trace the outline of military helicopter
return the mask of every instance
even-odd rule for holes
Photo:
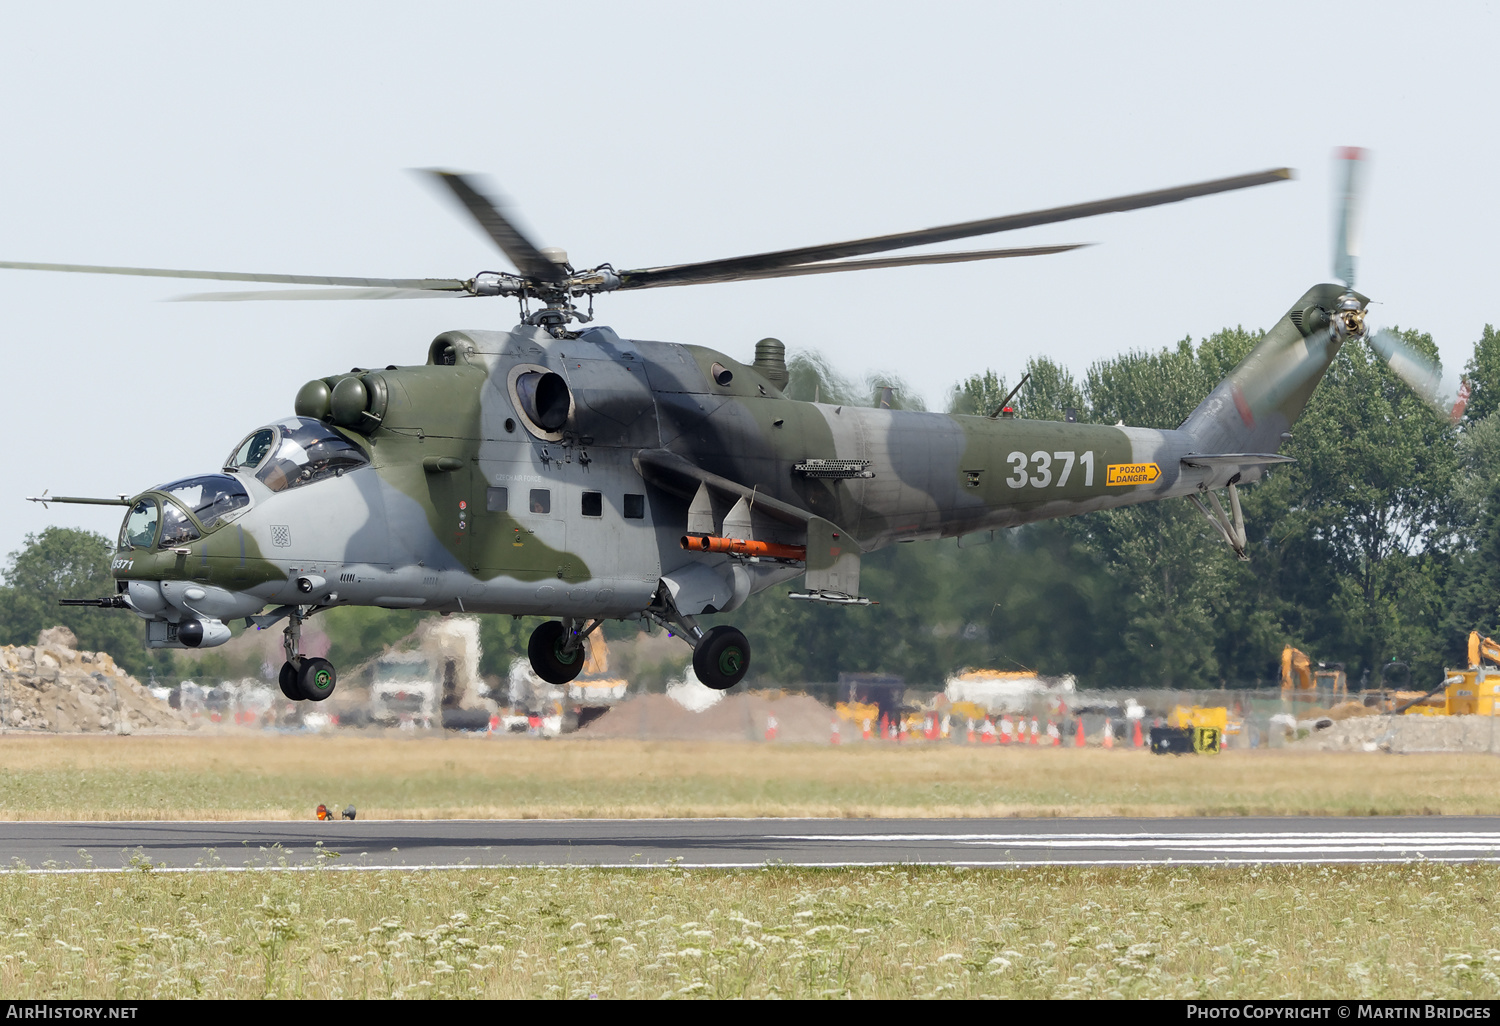
[[[509,331],[447,330],[430,342],[423,365],[354,370],[310,381],[294,396],[294,414],[253,430],[229,451],[222,468],[116,499],[41,496],[38,501],[118,504],[127,507],[112,567],[118,593],[84,603],[131,610],[147,621],[148,646],[203,649],[227,642],[232,618],[262,629],[286,620],[280,687],[291,700],[322,701],[336,688],[336,668],[301,651],[302,626],[316,612],[346,605],[548,617],[530,636],[527,656],[540,678],[562,685],[581,672],[585,639],[607,619],[646,620],[689,642],[696,678],[713,689],[731,689],[751,667],[751,644],[734,626],[699,627],[697,616],[736,610],[753,594],[802,577],[791,599],[860,606],[860,557],[893,542],[956,537],[962,545],[1027,522],[1175,497],[1193,500],[1240,558],[1247,556],[1238,489],[1289,458],[1276,453],[1342,343],[1365,338],[1422,394],[1435,394],[1435,371],[1391,334],[1367,334],[1364,297],[1353,291],[1358,152],[1347,155],[1334,284],[1312,287],[1177,430],[1022,420],[1004,406],[985,416],[960,416],[793,401],[783,344],[762,339],[748,364],[707,348],[627,339],[592,321],[595,295],[658,287],[1060,253],[1073,245],[877,257],[872,254],[1164,204],[1287,180],[1286,168],[1105,200],[891,235],[705,262],[631,270],[571,267],[563,251],[538,248],[465,174],[430,172],[508,257],[516,271],[483,271],[467,279],[376,279],[6,262],[6,268],[324,286],[323,290],[207,293],[207,300],[504,296],[520,300],[521,322]]]

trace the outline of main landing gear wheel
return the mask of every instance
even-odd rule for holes
[[[723,691],[733,687],[743,679],[750,665],[750,646],[745,635],[733,626],[721,625],[710,629],[700,640],[693,652],[693,668],[698,680],[709,688]]]
[[[532,667],[537,675],[550,684],[559,685],[569,683],[579,675],[585,661],[585,652],[581,643],[570,652],[564,651],[564,643],[568,640],[565,627],[561,621],[546,621],[532,633],[528,643],[528,656]]]
[[[280,689],[284,696],[293,701],[303,701],[304,697],[298,686],[298,670],[291,662],[285,662],[280,670],[279,681]]]
[[[333,666],[328,660],[320,658],[304,658],[298,676],[298,686],[303,698],[316,702],[320,702],[328,698],[334,691],[337,679],[336,672]]]

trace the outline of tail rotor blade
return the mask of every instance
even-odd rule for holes
[[[1337,206],[1337,221],[1335,229],[1334,276],[1352,290],[1355,283],[1357,257],[1359,253],[1362,204],[1363,166],[1369,151],[1355,147],[1343,147],[1336,151],[1336,157],[1341,164],[1341,183]]]
[[[1440,401],[1439,394],[1441,367],[1432,359],[1414,349],[1396,334],[1387,329],[1383,329],[1369,338],[1369,345],[1387,364],[1395,375],[1412,388],[1415,393],[1432,407],[1445,415],[1449,412]]]

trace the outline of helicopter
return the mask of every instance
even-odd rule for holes
[[[1017,419],[1007,402],[986,415],[964,416],[791,400],[784,344],[763,338],[748,363],[704,347],[628,339],[592,320],[595,296],[645,288],[1055,254],[1078,248],[1068,245],[871,257],[896,250],[1159,205],[1288,180],[1286,168],[1069,206],[889,235],[704,262],[619,271],[609,264],[575,270],[562,250],[538,248],[467,174],[426,172],[488,235],[516,270],[480,272],[467,279],[381,279],[8,262],[2,268],[322,286],[188,296],[201,301],[506,297],[520,301],[521,321],[508,331],[448,330],[431,340],[423,364],[354,369],[307,382],[295,395],[292,414],[252,431],[230,450],[221,468],[113,499],[40,495],[33,501],[125,506],[112,565],[116,594],[73,603],[130,610],[145,620],[150,648],[212,648],[231,638],[230,620],[263,630],[285,620],[280,688],[290,700],[324,701],[336,688],[337,668],[301,651],[302,624],[320,611],[346,606],[545,617],[528,640],[529,663],[540,678],[560,686],[582,671],[585,640],[610,618],[659,626],[691,645],[694,674],[706,686],[725,691],[743,680],[751,664],[751,642],[734,626],[700,627],[698,616],[736,611],[751,595],[802,578],[789,599],[859,607],[861,556],[892,543],[947,538],[973,544],[1025,523],[1175,497],[1193,502],[1241,560],[1249,557],[1237,487],[1292,459],[1277,452],[1343,342],[1364,339],[1418,392],[1436,403],[1437,368],[1392,333],[1366,329],[1366,298],[1354,291],[1361,151],[1345,150],[1333,283],[1311,287],[1176,430]]]

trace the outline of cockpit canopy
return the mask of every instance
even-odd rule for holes
[[[151,491],[167,493],[173,501],[162,502],[148,495],[135,501],[122,526],[119,542],[120,548],[149,548],[156,542],[157,547],[165,549],[187,544],[222,526],[250,504],[250,496],[242,483],[230,475],[214,474],[184,479],[159,486]],[[158,525],[162,531],[157,541]]]
[[[223,473],[194,476],[162,485],[150,491],[167,494],[167,500],[145,494],[134,502],[120,529],[119,548],[169,548],[181,547],[219,528],[251,504],[251,496],[238,472],[250,472],[274,493],[305,485],[368,465],[369,459],[360,448],[329,427],[311,418],[293,417],[256,430],[239,444],[226,462]]]
[[[236,511],[249,505],[250,498],[243,484],[230,475],[214,474],[188,478],[161,486],[156,490],[166,492],[192,512],[206,531],[212,531],[229,520]]]
[[[226,462],[225,470],[251,472],[272,491],[277,492],[311,483],[365,466],[370,461],[361,449],[342,435],[317,420],[295,416],[254,431],[235,449]]]

